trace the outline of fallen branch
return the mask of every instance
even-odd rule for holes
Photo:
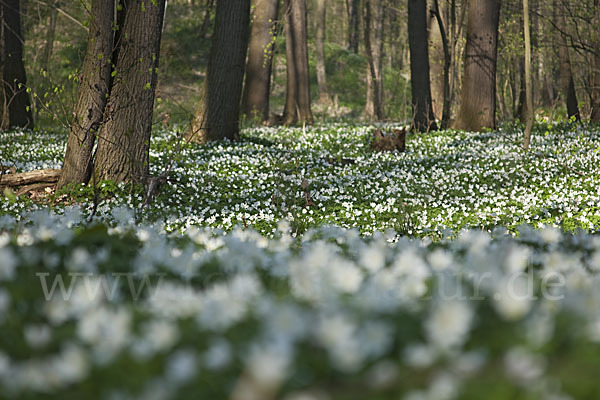
[[[55,183],[36,183],[34,184],[28,185],[21,188],[16,192],[16,196],[18,197],[22,195],[26,194],[30,192],[37,191],[44,189],[53,187]]]
[[[0,176],[0,186],[17,186],[28,185],[36,183],[54,183],[58,181],[61,173],[61,169],[44,169],[42,170],[36,170],[13,174],[5,174]]]

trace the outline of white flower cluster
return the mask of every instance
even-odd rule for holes
[[[467,382],[490,369],[505,385],[517,385],[544,397],[565,396],[560,386],[547,383],[560,378],[548,366],[548,357],[575,357],[577,349],[561,354],[546,353],[550,344],[568,334],[578,345],[596,349],[600,344],[600,281],[599,270],[600,237],[581,232],[573,236],[551,227],[536,231],[523,226],[517,238],[505,232],[462,231],[457,238],[438,241],[400,237],[392,231],[365,238],[356,230],[326,227],[307,231],[301,239],[294,239],[289,225],[282,223],[271,239],[241,228],[225,234],[190,226],[184,233],[165,233],[163,226],[133,226],[127,217],[110,231],[98,225],[87,226],[75,209],[63,216],[41,211],[26,217],[33,222],[3,227],[10,239],[0,242],[0,330],[0,392],[16,398],[30,391],[57,394],[88,388],[96,395],[133,397],[186,398],[190,385],[207,396],[230,397],[231,391],[249,393],[323,393],[343,387],[345,374],[357,375],[367,393],[393,389],[407,398],[452,399],[471,389]],[[129,386],[101,378],[124,365],[133,365],[147,383],[142,389],[135,378]],[[42,234],[53,226],[75,226],[59,236]],[[217,382],[208,388],[194,385],[208,375]],[[96,238],[94,246],[84,247],[89,237]],[[400,370],[420,375],[416,381]],[[124,254],[124,245],[135,250]],[[579,361],[571,358],[569,369]],[[101,247],[95,235],[101,235]]]

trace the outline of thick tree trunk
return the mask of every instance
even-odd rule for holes
[[[496,105],[496,68],[498,27],[501,2],[497,0],[468,0],[469,7],[463,81],[462,80],[461,104],[456,123],[457,129],[476,131],[486,128],[495,129],[496,125],[495,113]]]
[[[408,25],[410,56],[411,82],[413,113],[413,128],[420,132],[424,132],[437,129],[435,118],[433,111],[430,85],[427,31],[427,25],[426,6],[425,1],[419,0],[408,0]]]
[[[129,0],[126,5],[116,64],[116,75],[113,80],[113,85],[105,111],[104,120],[98,136],[98,144],[94,170],[96,180],[107,179],[119,182],[124,181],[142,182],[146,178],[148,171],[150,138],[151,134],[154,97],[157,78],[161,32],[165,6],[165,0],[150,1]]]
[[[319,102],[322,104],[327,106],[331,104],[331,99],[327,85],[324,48],[325,36],[326,14],[326,5],[325,0],[317,0],[316,9],[316,34],[315,38],[316,54],[316,65],[317,79],[319,91]]]
[[[191,128],[191,138],[202,143],[209,141],[225,139],[234,140],[239,139],[239,123],[240,109],[246,54],[248,46],[249,32],[250,0],[217,0],[216,7],[216,16],[207,71],[207,75],[203,90],[203,98],[200,103],[193,120]]]
[[[371,90],[367,90],[367,99],[365,109],[365,113],[368,119],[375,119],[380,120],[384,119],[383,98],[383,29],[384,13],[382,0],[374,0],[365,3],[364,28],[364,33],[365,49],[368,63],[367,70],[367,86],[371,85]]]
[[[110,91],[111,69],[111,59],[113,44],[114,0],[93,0],[89,28],[87,49],[82,68],[78,100],[74,110],[74,118],[72,122],[68,139],[64,163],[62,168],[63,172],[58,184],[59,188],[71,183],[87,183],[90,179],[93,163],[93,147],[99,130],[101,126],[108,95]]]
[[[349,15],[348,34],[348,49],[354,53],[358,55],[359,39],[359,26],[360,21],[359,20],[360,0],[349,0],[350,11]]]
[[[3,71],[4,91],[5,101],[7,102],[9,121],[9,126],[26,127],[33,127],[33,120],[30,99],[28,93],[26,92],[27,86],[26,74],[23,62],[23,46],[24,40],[21,31],[21,21],[20,0],[2,0],[0,3],[2,10],[2,23],[4,27],[3,34]]]
[[[248,50],[248,58],[246,66],[246,75],[243,96],[243,113],[249,117],[257,117],[265,121],[269,119],[269,100],[275,32],[279,5],[279,0],[254,0],[254,13]]]
[[[571,63],[569,53],[569,46],[566,37],[560,33],[566,31],[565,9],[562,1],[555,0],[556,23],[559,29],[558,33],[558,52],[560,68],[560,84],[562,93],[566,103],[568,118],[574,117],[578,121],[580,120],[580,116],[577,98],[571,66]]]
[[[310,103],[310,83],[308,59],[307,37],[306,0],[286,0],[286,61],[288,70],[287,75],[288,81],[286,86],[287,88],[286,103],[284,109],[283,123],[289,125],[299,122],[312,124],[312,115]]]

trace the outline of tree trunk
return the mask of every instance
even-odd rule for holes
[[[61,176],[58,183],[59,189],[70,183],[87,183],[90,179],[93,163],[93,147],[99,130],[101,126],[108,95],[110,91],[111,69],[111,59],[113,44],[114,0],[93,0],[91,8],[91,16],[89,28],[87,49],[82,68],[78,100],[74,110],[74,118],[71,125]]]
[[[413,114],[413,128],[420,132],[425,132],[438,129],[437,128],[433,111],[430,85],[428,49],[426,5],[425,1],[419,0],[408,0],[408,25],[410,56],[411,82]]]
[[[269,99],[275,36],[279,4],[279,0],[254,0],[254,13],[248,49],[248,58],[246,66],[246,75],[243,96],[243,113],[247,116],[253,118],[261,118],[263,122],[269,120]]]
[[[443,22],[439,7],[438,0],[433,0],[433,11],[439,30],[443,54],[443,87],[441,127],[443,129],[447,129],[449,125],[451,108],[450,89],[450,74],[451,58],[446,29]]]
[[[26,91],[27,85],[26,75],[22,57],[23,57],[23,46],[24,40],[21,31],[21,21],[20,0],[1,0],[0,5],[2,8],[2,23],[4,27],[3,34],[3,71],[4,91],[5,101],[7,102],[9,125],[25,128],[28,127],[33,127],[33,120],[30,99]]]
[[[348,49],[354,53],[358,55],[359,39],[359,20],[360,0],[349,0],[350,10],[350,15],[348,29]]]
[[[367,70],[367,86],[371,84],[371,90],[367,90],[367,100],[365,108],[365,113],[368,119],[374,119],[381,120],[384,118],[383,101],[383,58],[383,23],[384,19],[383,4],[383,0],[375,0],[365,3],[364,30],[365,49],[368,63]]]
[[[560,85],[566,104],[568,117],[570,118],[574,117],[578,121],[580,120],[580,116],[577,98],[571,66],[571,63],[569,53],[569,46],[566,37],[561,33],[566,31],[565,9],[562,1],[556,0],[555,1],[556,24],[558,28],[558,52],[560,68]]]
[[[590,120],[596,123],[600,123],[600,39],[596,39],[593,57],[593,63],[591,97],[591,113]],[[600,27],[600,1],[596,0],[595,3],[595,25]]]
[[[9,118],[7,100],[5,95],[3,81],[0,84],[0,130],[8,129],[9,125]],[[0,78],[3,78],[4,54],[4,26],[3,7],[0,2]]]
[[[210,141],[225,139],[234,140],[239,139],[239,126],[240,106],[245,66],[246,53],[248,48],[250,13],[250,0],[217,0],[216,7],[216,16],[207,71],[207,75],[203,90],[203,95],[193,120],[191,128],[191,136],[194,140],[204,143]]]
[[[429,58],[430,85],[431,91],[433,112],[436,118],[441,119],[443,109],[444,87],[444,77],[443,73],[444,63],[444,55],[440,27],[436,17],[434,0],[427,0],[427,22],[429,42],[428,54]]]
[[[463,80],[463,86],[461,94],[461,104],[456,123],[456,128],[461,130],[478,131],[485,128],[496,129],[495,113],[496,105],[496,68],[498,27],[501,2],[497,0],[469,0],[469,6]]]
[[[49,19],[49,23],[47,28],[46,41],[42,55],[41,63],[41,67],[44,71],[48,71],[48,64],[52,54],[54,43],[56,28],[56,22],[58,14],[58,7],[60,7],[59,1],[54,1],[51,5],[51,7]]]
[[[286,103],[284,109],[283,123],[289,125],[297,122],[308,123],[312,123],[312,115],[310,103],[310,83],[308,59],[307,36],[306,0],[286,0],[286,51],[287,75],[288,81],[286,86],[287,88]]]
[[[165,0],[150,1],[129,0],[126,5],[121,35],[114,79],[104,116],[104,122],[100,129],[94,171],[96,180],[107,179],[119,182],[124,181],[142,182],[148,174],[149,152],[155,89],[157,78],[161,32],[165,6]]]
[[[528,150],[529,148],[533,123],[533,102],[532,81],[531,74],[532,70],[531,63],[531,40],[530,33],[529,10],[529,4],[528,0],[523,0],[523,22],[524,34],[525,54],[524,65],[526,104],[526,117],[525,122],[526,124],[524,134],[524,141],[523,146],[524,150]]]
[[[316,9],[316,34],[315,38],[316,54],[316,65],[317,79],[319,91],[319,102],[322,104],[327,106],[331,104],[331,99],[327,85],[324,48],[325,36],[326,14],[326,5],[325,0],[317,0]]]
[[[201,26],[200,33],[199,37],[203,38],[207,37],[207,34],[209,30],[210,20],[213,11],[214,5],[215,0],[207,0],[206,5],[205,12],[203,17],[203,21]]]

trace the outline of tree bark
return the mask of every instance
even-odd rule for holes
[[[433,110],[430,85],[427,30],[426,1],[418,0],[408,0],[408,25],[410,56],[411,82],[413,114],[413,128],[420,132],[425,132],[437,129]]]
[[[590,120],[596,123],[600,123],[600,38],[595,43],[593,58],[592,84],[591,93],[591,113]],[[600,26],[600,1],[596,0],[595,3],[595,11],[596,11],[594,19],[596,26]]]
[[[326,14],[326,5],[325,0],[317,0],[316,9],[316,34],[315,38],[316,54],[316,65],[317,79],[319,91],[319,102],[322,104],[327,106],[331,104],[331,99],[327,85],[324,48],[325,36]]]
[[[524,150],[528,150],[529,148],[533,123],[533,100],[532,81],[531,74],[532,70],[531,63],[531,41],[529,15],[529,0],[523,0],[523,24],[524,34],[525,54],[524,65],[526,105],[525,122],[526,124],[524,134],[524,141],[523,146]]]
[[[203,98],[200,103],[193,120],[190,134],[193,140],[203,143],[210,141],[225,139],[234,140],[239,139],[239,126],[240,104],[245,66],[245,59],[248,46],[249,32],[250,0],[217,0],[216,7],[216,16],[207,71],[207,75],[203,90]]]
[[[501,2],[497,0],[468,0],[469,7],[467,27],[467,36],[461,98],[461,104],[456,123],[456,129],[475,131],[479,131],[484,128],[495,129],[496,125],[495,113],[496,105],[496,68],[498,27]]]
[[[6,174],[0,175],[0,186],[20,186],[35,183],[52,183],[57,181],[62,171],[58,169],[43,169],[41,170],[27,171],[27,172],[12,174]]]
[[[0,2],[2,10],[2,23],[4,27],[3,34],[3,71],[4,95],[8,110],[9,125],[24,128],[29,127],[33,127],[33,119],[30,100],[28,93],[26,92],[27,84],[26,74],[23,62],[23,46],[24,40],[21,31],[21,21],[20,0],[4,0]]]
[[[571,66],[571,63],[569,53],[569,47],[565,35],[560,32],[566,32],[566,22],[565,15],[566,11],[563,2],[558,0],[555,1],[556,24],[558,28],[558,52],[560,68],[560,84],[562,93],[564,97],[567,109],[568,118],[574,117],[578,122],[580,120],[580,116],[577,98]]]
[[[368,63],[367,68],[367,87],[371,89],[367,91],[367,99],[365,109],[365,113],[368,119],[374,119],[381,120],[384,118],[383,101],[383,67],[382,63],[383,47],[383,23],[384,19],[383,4],[382,0],[367,1],[364,7],[365,12],[364,19],[364,33],[365,49]]]
[[[450,74],[451,58],[446,29],[443,22],[439,7],[438,0],[433,0],[433,13],[437,23],[439,30],[443,54],[443,89],[442,106],[441,129],[448,129],[451,109],[450,88]]]
[[[269,119],[269,101],[275,34],[279,4],[279,0],[254,0],[254,14],[248,48],[248,58],[246,66],[246,75],[243,96],[243,113],[249,117],[257,117],[265,121]]]
[[[4,19],[3,14],[4,8],[0,2],[0,80],[0,130],[4,130],[9,128],[10,123],[9,119],[7,99],[5,95],[4,88],[3,80],[4,58]]]
[[[306,0],[286,0],[286,49],[287,77],[288,80],[286,85],[287,91],[283,120],[284,124],[291,125],[297,122],[308,123],[312,123],[312,115],[310,103],[310,83],[308,59],[307,36]]]
[[[50,13],[48,26],[47,28],[46,41],[42,55],[41,62],[41,67],[44,71],[48,71],[48,64],[51,57],[54,45],[55,36],[56,28],[56,22],[58,14],[58,7],[60,7],[60,2],[57,0],[52,3]]]
[[[142,182],[147,176],[149,164],[149,150],[155,89],[157,78],[161,34],[165,5],[165,0],[149,1],[129,0],[126,5],[116,64],[116,73],[104,116],[104,122],[100,129],[94,171],[96,180],[106,179],[119,182],[124,181]]]
[[[359,18],[360,0],[349,0],[350,11],[348,29],[348,49],[354,53],[358,55],[359,39]]]
[[[78,99],[74,111],[74,118],[72,122],[67,143],[65,158],[62,168],[63,172],[58,183],[58,189],[70,183],[87,183],[90,178],[93,162],[93,147],[99,130],[102,124],[103,115],[110,90],[111,72],[111,59],[113,48],[113,26],[115,15],[114,11],[115,7],[114,0],[93,0],[91,8],[91,17],[89,28],[87,49],[82,68]]]
[[[427,21],[429,44],[428,52],[429,58],[430,85],[431,91],[433,112],[436,118],[441,119],[443,110],[444,88],[444,76],[443,72],[444,64],[444,54],[440,28],[441,25],[437,22],[437,17],[435,11],[435,0],[427,0]]]

